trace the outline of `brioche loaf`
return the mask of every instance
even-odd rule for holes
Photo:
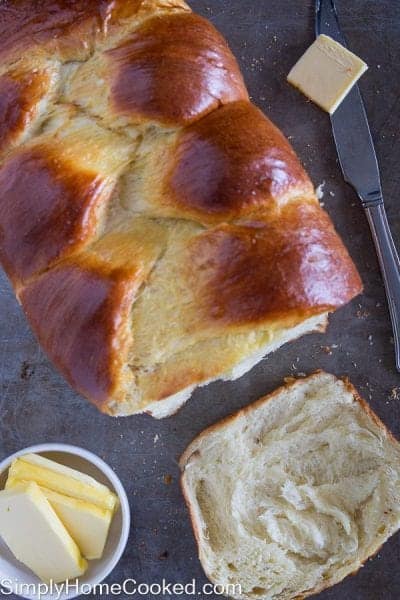
[[[361,291],[360,277],[326,213],[320,207],[310,181],[285,137],[250,101],[240,70],[224,39],[209,22],[191,12],[182,0],[3,0],[0,7],[0,259],[40,343],[73,387],[108,414],[125,415],[146,411],[160,418],[176,412],[197,386],[219,378],[238,378],[270,351],[307,332],[325,329],[328,313],[348,302]]]
[[[183,491],[190,511],[203,568],[210,579],[226,590],[241,589],[234,597],[241,600],[288,600],[307,597],[337,583],[360,568],[400,526],[400,446],[350,384],[322,372],[280,389],[201,434],[188,448],[181,459]]]

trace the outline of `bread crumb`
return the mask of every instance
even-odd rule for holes
[[[170,486],[173,480],[172,476],[169,474],[165,474],[163,478],[165,484]]]
[[[330,346],[329,346],[321,346],[321,350],[327,354],[330,355],[334,354],[332,352],[332,350]]]
[[[319,200],[323,200],[322,199],[324,196],[324,188],[326,184],[326,183],[324,180],[316,189],[316,195]]]
[[[20,378],[23,380],[28,380],[34,373],[34,368],[25,361],[22,362],[20,373]]]

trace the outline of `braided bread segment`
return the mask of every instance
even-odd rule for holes
[[[311,183],[285,137],[250,101],[238,66],[221,34],[179,0],[21,1],[0,6],[0,26],[9,38],[0,44],[3,65],[0,77],[0,257],[40,342],[71,384],[104,412],[120,415],[147,411],[159,417],[173,413],[196,387],[216,378],[237,378],[269,351],[306,332],[325,327],[327,314],[349,301],[362,290],[359,276],[329,219],[319,206]]]

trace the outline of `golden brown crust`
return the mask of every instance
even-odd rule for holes
[[[305,332],[325,319],[326,313],[346,303],[362,290],[359,276],[329,220],[318,205],[311,183],[289,144],[272,123],[250,103],[240,70],[224,39],[210,23],[192,13],[183,0],[7,0],[0,4],[0,215],[0,259],[25,307],[38,338],[74,386],[106,411],[131,413],[146,409],[152,403],[228,373],[278,340],[288,340],[293,327],[306,323]],[[102,345],[91,358],[90,343]],[[123,347],[120,361],[112,349]],[[83,319],[70,318],[81,310]]]
[[[185,125],[197,120],[220,105],[236,100],[249,98],[238,66],[225,41],[209,22],[197,15],[189,13],[152,18],[147,21],[125,41],[118,47],[107,52],[110,62],[110,70],[113,75],[113,81],[111,85],[111,101],[115,113],[154,120],[167,124]]]
[[[3,265],[12,281],[17,285],[50,266],[54,262],[78,250],[94,232],[96,224],[96,211],[98,203],[102,198],[103,181],[94,173],[77,170],[44,147],[35,147],[21,152],[13,156],[5,163],[0,171],[0,255]]]
[[[195,352],[187,353],[181,353],[178,357],[174,357],[175,361],[173,372],[165,365],[161,368],[156,370],[150,375],[145,375],[140,378],[140,382],[141,386],[144,390],[151,389],[152,399],[162,405],[162,401],[170,396],[178,393],[182,390],[194,385],[204,384],[204,381],[215,380],[219,378],[221,372],[225,373],[224,378],[233,379],[230,373],[237,363],[237,359],[233,351],[233,356],[229,354],[222,361],[221,356],[223,348],[223,343],[212,352],[211,348],[213,340],[211,340],[211,344],[207,346],[207,342]],[[325,323],[320,323],[307,333],[312,333],[317,332],[324,333],[327,325],[327,318]],[[292,339],[297,339],[304,334],[300,333],[293,335]],[[203,370],[200,371],[199,366],[200,362]],[[173,414],[178,411],[179,407]]]
[[[51,74],[45,70],[32,70],[34,71],[24,73],[12,72],[5,74],[0,77],[0,154],[7,150],[17,142],[23,135],[37,115],[39,102],[45,97],[51,84]]]
[[[18,59],[32,49],[36,52],[49,56],[55,54],[60,58],[66,60],[78,60],[83,57],[87,57],[94,47],[95,39],[107,35],[108,28],[120,20],[134,16],[143,5],[149,4],[149,0],[4,0],[0,7],[0,56],[2,60]]]
[[[314,198],[313,186],[289,143],[280,131],[253,105],[248,102],[242,101],[232,103],[215,111],[183,131],[171,153],[175,163],[165,184],[164,194],[178,209],[198,218],[204,222],[215,222],[222,218],[233,219],[251,213],[266,213],[285,203],[289,191],[292,198],[298,195]]]
[[[25,312],[43,347],[72,386],[102,409],[114,393],[127,352],[130,339],[125,333],[126,322],[137,286],[136,273],[125,269],[110,269],[108,265],[89,259],[82,262],[66,263],[43,275],[23,290],[21,297]]]
[[[109,412],[108,402],[111,397],[116,401],[121,398],[121,391],[127,385],[132,384],[132,375],[126,367],[129,349],[132,343],[132,334],[129,321],[131,308],[138,290],[148,276],[162,248],[162,231],[156,226],[145,227],[140,223],[109,234],[91,246],[90,250],[81,253],[72,259],[64,261],[26,285],[20,294],[23,308],[42,346],[72,386],[104,412]],[[146,232],[145,240],[141,240],[137,234],[140,230]]]
[[[100,22],[104,10],[109,2],[90,0],[45,0],[40,2],[36,0],[5,0],[1,5],[0,34],[0,55],[3,60],[12,56],[21,55],[32,47],[39,48],[49,43],[55,48],[60,41],[64,44],[74,30],[87,21],[91,20]],[[75,43],[79,44],[78,39],[74,39]]]
[[[285,206],[275,217],[265,221],[258,220],[242,225],[222,225],[193,239],[188,265],[193,280],[191,284],[199,290],[199,297],[202,301],[204,319],[227,325],[284,320],[289,326],[315,314],[330,311],[346,303],[361,291],[362,285],[358,274],[346,250],[337,235],[327,215],[314,203],[307,203],[303,200]]]

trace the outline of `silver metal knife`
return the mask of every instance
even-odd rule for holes
[[[333,132],[340,163],[345,181],[355,189],[365,210],[371,229],[384,281],[393,328],[397,370],[400,371],[400,260],[390,230],[384,205],[379,168],[366,113],[359,87],[356,83],[348,95],[331,117]],[[339,22],[334,0],[316,0],[316,35],[325,34],[347,47],[346,41],[340,29]]]

